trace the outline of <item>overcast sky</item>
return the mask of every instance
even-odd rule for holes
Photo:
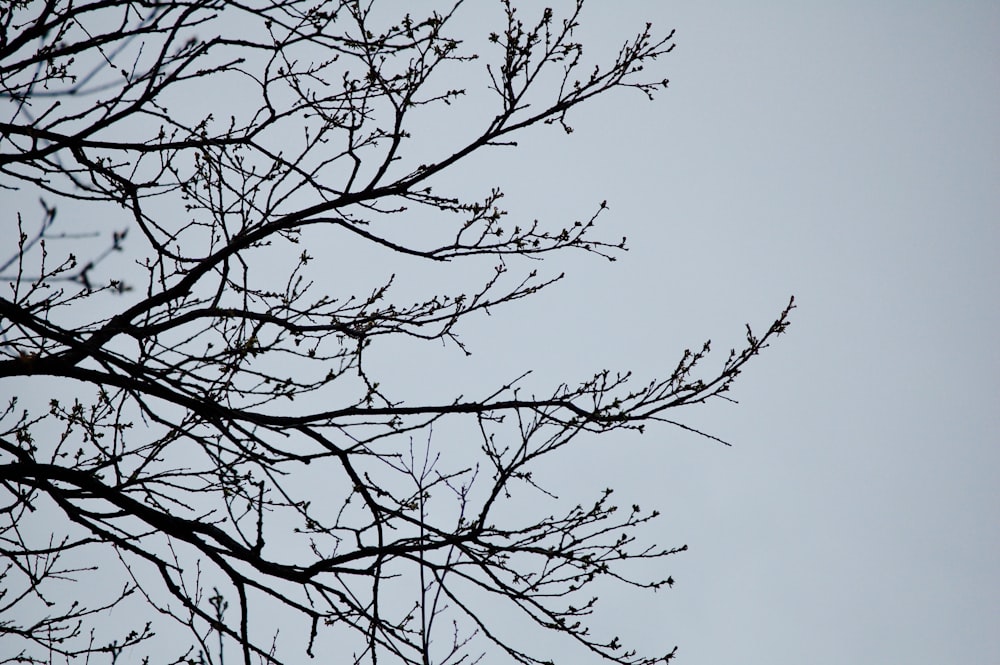
[[[661,29],[677,28],[675,51],[660,63],[672,84],[652,105],[635,95],[613,95],[572,116],[573,136],[543,131],[476,177],[501,175],[511,207],[532,214],[582,216],[604,197],[612,209],[604,220],[610,236],[628,234],[632,250],[614,265],[582,257],[557,264],[570,272],[568,281],[544,295],[498,314],[468,336],[481,366],[493,366],[498,377],[525,363],[551,379],[574,379],[602,366],[632,368],[648,376],[672,367],[682,349],[712,337],[722,353],[738,341],[745,321],[764,329],[792,293],[799,303],[789,332],[748,370],[732,395],[741,402],[687,412],[686,420],[734,443],[731,449],[670,430],[598,445],[582,454],[573,473],[590,488],[609,482],[628,497],[665,511],[655,529],[658,542],[690,545],[690,551],[669,561],[675,589],[615,608],[627,631],[656,652],[665,641],[679,644],[684,665],[803,663],[1000,663],[1000,499],[998,433],[1000,422],[1000,302],[1000,4],[989,2],[592,2],[584,15],[586,39],[616,39],[647,18]]]
[[[600,330],[601,342],[639,367],[703,336],[735,335],[744,320],[763,325],[792,292],[799,302],[789,334],[752,368],[734,394],[742,404],[713,409],[706,424],[736,445],[725,449],[685,437],[644,446],[643,461],[630,469],[643,492],[668,512],[667,534],[689,544],[692,551],[676,559],[678,587],[642,618],[652,633],[676,635],[683,663],[1000,663],[1000,498],[998,436],[1000,421],[1000,302],[1000,5],[989,2],[734,2],[634,2],[656,25],[676,27],[678,48],[666,61],[672,89],[624,123],[610,109],[576,124],[585,145],[574,148],[598,157],[606,167],[582,176],[582,192],[607,183],[615,217],[627,225],[634,249],[604,292],[597,284],[573,293],[580,310],[594,298],[619,304]]]

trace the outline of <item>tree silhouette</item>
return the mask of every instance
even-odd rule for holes
[[[22,0],[0,8],[0,181],[9,260],[0,265],[7,291],[0,298],[0,369],[4,398],[0,431],[2,591],[0,595],[0,662],[202,662],[287,663],[315,655],[329,662],[474,663],[490,652],[520,663],[548,662],[533,645],[531,627],[616,664],[669,661],[674,650],[646,657],[591,629],[597,591],[606,580],[653,590],[673,579],[632,576],[634,562],[658,560],[682,549],[641,545],[633,533],[657,514],[614,507],[611,490],[552,514],[536,500],[551,496],[532,474],[540,461],[584,436],[672,423],[671,410],[724,395],[745,364],[787,327],[790,304],[760,337],[749,331],[716,372],[701,371],[710,347],[684,352],[670,375],[637,385],[628,374],[601,370],[580,385],[561,384],[539,397],[513,381],[486,394],[434,402],[383,387],[369,360],[381,338],[438,341],[466,351],[456,331],[465,318],[532,295],[561,278],[521,270],[517,261],[575,249],[613,259],[625,244],[594,235],[604,205],[566,228],[506,220],[498,188],[478,198],[431,189],[474,154],[513,144],[525,128],[546,123],[571,131],[566,118],[577,105],[620,87],[651,96],[667,84],[643,69],[673,46],[647,25],[606,62],[589,62],[575,38],[583,0],[561,15],[499,3],[493,29],[456,38],[463,3],[422,16],[391,16],[393,3],[305,1]],[[381,258],[451,265],[488,261],[492,272],[455,292],[405,300],[391,277],[365,289],[328,277],[355,252],[375,250]],[[491,108],[477,118],[458,108],[466,79],[490,91]],[[420,143],[419,132],[432,119],[444,119],[453,130]],[[446,425],[461,433],[460,445],[442,445],[430,432]],[[43,203],[36,223],[24,193]]]

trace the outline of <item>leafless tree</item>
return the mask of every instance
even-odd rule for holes
[[[673,47],[647,25],[606,62],[589,61],[576,37],[583,0],[558,12],[495,3],[496,25],[472,35],[460,3],[425,16],[395,15],[405,3],[303,0],[13,0],[0,7],[0,155],[5,290],[0,300],[0,484],[0,662],[202,662],[287,663],[316,655],[328,662],[475,663],[486,653],[519,664],[548,662],[528,627],[614,663],[667,662],[674,650],[647,656],[591,629],[597,595],[607,581],[651,590],[673,583],[669,576],[633,578],[633,563],[656,561],[685,548],[643,545],[634,532],[657,514],[613,506],[610,488],[557,512],[537,502],[552,496],[532,474],[539,462],[582,437],[670,422],[673,409],[723,396],[746,363],[787,327],[790,304],[763,335],[752,334],[713,371],[701,370],[710,347],[684,352],[670,375],[637,386],[627,373],[600,371],[580,385],[559,384],[540,397],[511,382],[477,397],[430,401],[380,385],[368,356],[389,349],[379,339],[433,340],[466,351],[456,331],[465,318],[532,295],[559,279],[523,269],[521,260],[580,249],[613,260],[625,244],[594,235],[604,203],[566,227],[506,220],[497,188],[480,197],[439,191],[445,175],[478,153],[511,149],[522,130],[545,123],[571,132],[567,117],[577,105],[619,88],[650,97],[667,82],[647,75],[650,64]],[[357,247],[373,248],[386,260],[448,265],[487,261],[490,274],[451,293],[406,300],[388,278],[361,292],[326,276]],[[470,117],[458,80],[488,88],[492,109]],[[421,142],[419,131],[442,117],[455,130]],[[461,446],[443,440],[462,428]]]

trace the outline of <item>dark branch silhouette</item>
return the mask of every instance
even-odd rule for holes
[[[551,513],[536,498],[562,506],[533,474],[540,460],[588,436],[664,423],[719,440],[672,417],[677,408],[725,396],[746,364],[787,328],[791,302],[762,335],[751,332],[715,372],[702,369],[710,346],[683,353],[670,375],[639,384],[626,372],[598,371],[585,382],[530,395],[520,379],[471,399],[456,385],[451,400],[403,397],[379,382],[368,359],[380,337],[445,342],[468,354],[457,332],[463,320],[535,294],[563,277],[522,270],[518,262],[576,249],[614,261],[626,243],[595,234],[605,203],[569,226],[508,222],[496,187],[483,196],[447,192],[443,177],[472,155],[515,145],[523,129],[550,123],[568,132],[574,107],[621,88],[651,97],[668,83],[646,73],[674,44],[647,24],[607,62],[589,61],[576,37],[583,1],[564,14],[499,1],[495,25],[459,40],[462,1],[424,16],[405,14],[394,3],[290,0],[230,1],[9,1],[0,11],[0,176],[9,253],[0,257],[0,377],[6,397],[0,420],[0,663],[111,662],[294,663],[312,655],[329,662],[476,663],[488,652],[517,663],[546,663],[530,632],[559,635],[582,655],[624,664],[668,662],[676,649],[646,656],[593,629],[598,593],[607,581],[648,590],[674,584],[670,576],[636,577],[634,563],[659,560],[686,548],[642,545],[636,533],[658,513],[617,509],[607,488],[590,501]],[[358,242],[398,260],[438,263],[492,262],[492,273],[452,294],[435,294],[410,302],[398,296],[392,276],[361,292],[324,277]],[[455,81],[475,81],[490,94],[491,111],[480,118],[457,106],[467,93]],[[453,123],[456,131],[431,143],[414,143],[431,110]],[[431,432],[448,422],[469,427],[460,440],[443,447]]]

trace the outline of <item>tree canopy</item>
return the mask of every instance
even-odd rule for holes
[[[574,108],[618,88],[651,98],[667,86],[658,60],[673,49],[672,35],[645,25],[607,61],[589,60],[578,40],[583,0],[558,11],[498,1],[492,25],[468,24],[463,3],[406,15],[397,3],[297,0],[222,1],[22,0],[0,8],[0,176],[6,255],[0,257],[5,292],[0,297],[0,558],[0,662],[294,663],[315,655],[330,662],[473,663],[489,652],[519,663],[545,663],[552,657],[534,648],[530,629],[561,636],[569,649],[622,665],[668,661],[676,650],[641,655],[591,621],[604,582],[654,590],[674,583],[670,576],[636,577],[631,563],[660,560],[685,547],[646,545],[642,529],[657,513],[614,505],[610,488],[565,505],[533,473],[539,462],[583,437],[662,424],[692,430],[672,415],[677,408],[724,396],[747,362],[787,328],[791,302],[763,334],[752,332],[712,370],[703,369],[710,345],[682,353],[663,375],[641,383],[625,371],[599,370],[579,385],[556,381],[546,394],[528,393],[516,379],[472,398],[457,384],[443,402],[397,392],[372,370],[371,354],[387,352],[378,339],[406,338],[468,351],[458,333],[463,321],[535,294],[564,276],[525,264],[576,249],[614,261],[626,244],[596,230],[607,204],[597,201],[573,223],[510,219],[492,181],[479,192],[445,192],[440,179],[478,153],[512,149],[528,127],[547,124],[568,133]],[[392,258],[455,266],[456,289],[407,300],[393,282]],[[379,252],[383,281],[361,291],[328,276],[362,246]],[[460,107],[471,86],[488,91],[488,106]],[[453,130],[419,141],[430,118]],[[485,279],[464,268],[469,262],[490,267]]]

